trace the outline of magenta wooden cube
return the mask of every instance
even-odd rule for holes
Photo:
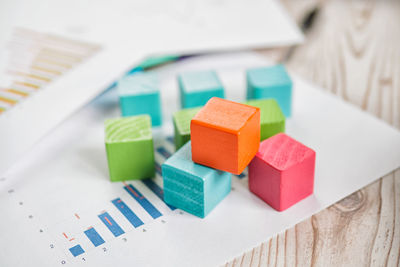
[[[258,152],[249,165],[249,189],[273,208],[279,211],[285,210],[313,193],[315,162],[316,155],[315,151],[283,133],[281,133],[261,142]]]

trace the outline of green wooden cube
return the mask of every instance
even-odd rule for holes
[[[197,108],[193,108],[183,109],[178,111],[173,114],[173,119],[175,138],[175,144],[176,150],[177,150],[190,140],[190,122],[191,120],[201,108]]]
[[[151,119],[147,114],[138,116],[110,119],[105,121],[105,142],[108,161],[109,171],[111,181],[118,181],[140,179],[149,178],[155,176],[155,167],[153,142],[151,128]]]
[[[285,132],[285,117],[279,105],[275,99],[263,99],[259,100],[251,100],[243,103],[248,105],[253,106],[260,108],[260,117],[261,131],[260,135],[261,141],[264,140],[281,132]]]

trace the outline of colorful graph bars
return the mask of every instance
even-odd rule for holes
[[[131,184],[124,183],[123,189],[154,219],[158,218],[163,215],[137,188]],[[110,201],[114,206],[130,223],[135,229],[145,224],[143,220],[131,209],[125,201],[118,197]],[[125,231],[110,214],[108,211],[103,211],[97,216],[101,221],[113,235],[115,237],[123,235]],[[84,231],[85,236],[90,240],[94,247],[97,247],[107,242],[92,225]],[[164,193],[162,188],[158,185],[154,179],[141,180],[141,183],[152,192],[161,200],[164,202]],[[75,257],[76,257],[86,252],[79,244],[69,248],[70,253]],[[169,157],[172,153],[162,147],[157,150],[164,157]],[[160,165],[156,162],[156,170],[159,166],[158,171],[161,176],[161,170]],[[165,203],[166,206],[171,210],[175,210],[176,208]],[[76,213],[75,218],[80,218]]]
[[[16,28],[12,35],[6,48],[6,51],[9,57],[4,75],[6,77],[4,81],[0,81],[0,115],[27,99],[32,95],[48,86],[54,81],[84,62],[102,49],[99,45],[78,41],[50,34],[37,32],[32,30],[21,28]]]
[[[139,190],[137,186],[123,182],[123,189],[127,192],[129,196],[133,198],[153,219],[157,219],[163,215]],[[124,200],[118,197],[110,201],[113,205],[129,222],[135,229],[145,224],[143,220],[132,209]],[[103,211],[97,216],[101,221],[112,234],[115,238],[122,235],[126,232],[117,222],[110,214],[108,211]],[[139,181],[157,197],[172,211],[176,209],[176,208],[164,202],[164,193],[162,187],[158,185],[155,179],[150,178]],[[84,231],[85,235],[93,245],[95,248],[107,242],[92,225]],[[69,248],[70,253],[75,257],[76,257],[86,252],[85,251],[80,244],[79,244]],[[161,146],[155,150],[165,159],[171,156],[171,153],[165,147]],[[156,171],[161,177],[161,166],[157,161],[155,164]],[[80,217],[75,213],[76,218],[80,219]]]

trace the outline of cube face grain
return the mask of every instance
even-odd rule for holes
[[[189,108],[187,109],[179,110],[173,114],[174,133],[175,141],[175,145],[176,151],[190,140],[190,123],[191,119],[195,116],[200,109],[201,108]]]
[[[162,170],[164,189],[164,201],[173,206],[181,209],[196,216],[203,218],[208,215],[211,210],[231,191],[231,174],[229,173],[216,170],[194,163],[191,159],[191,142],[189,141],[166,161],[162,166]]]
[[[247,80],[247,99],[255,99],[274,98],[278,103],[282,111],[286,117],[291,117],[292,87],[292,81],[285,68],[283,65],[277,65],[275,66],[251,69],[247,70],[246,76]]]
[[[313,193],[315,163],[316,153],[311,149],[302,144],[283,133],[280,133],[262,142],[259,150],[249,166],[249,190],[255,194],[276,210],[282,211],[290,207]]]
[[[119,181],[149,178],[155,176],[153,142],[151,130],[151,121],[149,115],[143,115],[137,116],[106,120],[105,125],[105,140],[109,171],[111,181]]]
[[[178,80],[180,92],[181,100],[181,108],[187,108],[203,106],[208,100],[213,97],[217,97],[224,98],[225,96],[224,90],[223,86],[218,77],[215,71],[198,71],[196,72],[191,72],[183,73],[178,76]]]
[[[146,73],[133,73],[135,74],[124,77],[119,81],[117,86],[120,99],[120,104],[122,116],[130,116],[143,114],[147,114],[151,116],[153,126],[158,126],[162,124],[161,104],[158,86],[158,80],[155,75]]]
[[[285,132],[285,117],[278,104],[275,99],[262,99],[258,100],[252,100],[244,102],[244,104],[260,108],[260,128],[261,126],[260,140],[262,141],[281,132]]]
[[[192,158],[194,162],[213,168],[235,174],[240,174],[252,159],[258,150],[260,139],[260,112],[259,108],[238,103],[218,98],[212,98],[207,103],[195,116],[191,122]]]

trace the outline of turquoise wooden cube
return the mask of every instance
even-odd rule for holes
[[[201,165],[194,163],[191,159],[191,143],[190,141],[169,158],[162,166],[162,172],[164,188],[164,201],[172,206],[174,206],[194,215],[203,218],[208,215],[211,210],[231,191],[231,173],[220,171]]]
[[[180,92],[181,106],[183,108],[188,108],[201,106],[205,105],[210,98],[215,97],[224,98],[225,96],[223,87],[215,71],[200,71],[196,72],[189,72],[178,75],[178,80]]]
[[[276,99],[285,116],[290,118],[291,114],[292,90],[292,81],[283,65],[274,65],[276,66],[257,68],[247,70],[246,76],[247,80],[247,99],[255,99],[272,98]]]
[[[160,126],[162,123],[162,117],[160,95],[158,81],[157,77],[153,74],[141,72],[140,73],[136,73],[126,76],[119,80],[117,86],[120,99],[120,105],[122,116],[130,116],[144,114],[150,115],[153,126]]]

